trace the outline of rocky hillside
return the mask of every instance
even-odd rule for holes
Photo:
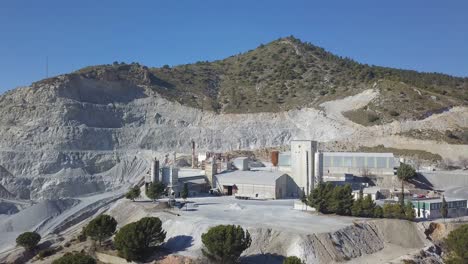
[[[123,80],[149,86],[169,100],[189,106],[222,113],[240,113],[275,112],[304,107],[315,107],[323,102],[352,95],[374,86],[376,82],[381,82],[379,89],[384,97],[350,116],[361,122],[374,124],[395,120],[424,118],[434,112],[443,111],[451,107],[468,103],[468,78],[459,78],[437,73],[419,73],[415,71],[402,70],[361,64],[350,59],[336,56],[324,49],[291,37],[276,40],[266,45],[261,45],[256,49],[221,60],[212,62],[201,62],[173,67],[149,68],[135,64],[119,64],[95,66],[82,69],[74,73],[88,78],[103,80]]]
[[[222,60],[174,67],[150,68],[136,64],[118,64],[89,67],[73,73],[43,80],[26,87],[8,91],[0,97],[0,183],[14,196],[26,199],[68,197],[121,187],[138,180],[147,172],[150,156],[161,156],[169,152],[189,153],[190,140],[195,139],[199,150],[223,151],[288,145],[291,139],[312,139],[324,142],[323,148],[356,150],[363,146],[382,146],[431,152],[444,158],[448,157],[456,159],[462,153],[468,153],[468,145],[411,137],[414,131],[461,131],[468,126],[466,100],[467,80],[438,74],[427,74],[362,65],[347,59],[339,58],[319,48],[292,38],[284,38],[245,53]]]

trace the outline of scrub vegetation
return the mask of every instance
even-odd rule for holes
[[[322,48],[290,36],[273,41],[265,45],[261,45],[255,49],[220,60],[210,62],[204,61],[171,67],[167,65],[160,68],[150,68],[134,63],[128,64],[115,62],[112,64],[87,67],[72,73],[86,78],[101,79],[109,81],[126,81],[150,87],[166,98],[190,106],[220,113],[240,113],[275,112],[305,107],[317,107],[323,102],[356,94],[366,89],[373,88],[378,89],[381,95],[364,108],[347,114],[353,121],[367,125],[371,125],[398,120],[423,118],[458,105],[466,105],[468,101],[468,78],[462,78],[436,73],[426,73],[362,64],[350,59],[334,55]]]
[[[390,152],[397,156],[412,157],[413,157],[420,160],[426,160],[435,162],[440,161],[443,159],[440,155],[429,152],[422,150],[402,149],[396,148],[386,147],[383,145],[376,145],[378,146],[370,147],[362,146],[357,150],[360,152],[369,152],[386,153]]]
[[[422,140],[434,140],[444,142],[451,144],[464,144],[464,145],[468,144],[468,127],[465,127],[452,130],[447,130],[444,132],[433,130],[425,129],[427,130],[420,130],[414,129],[400,134],[400,135],[414,138]]]
[[[447,252],[445,261],[449,264],[457,264],[468,263],[468,224],[465,224],[452,231],[448,236],[445,241],[446,247],[448,252]]]

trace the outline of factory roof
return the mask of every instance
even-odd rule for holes
[[[248,184],[263,185],[275,185],[277,179],[286,174],[283,172],[276,171],[254,170],[248,171],[234,171],[221,173],[216,175],[217,180],[220,185]]]
[[[323,152],[324,156],[359,156],[378,157],[394,157],[394,154],[392,153],[381,153],[371,152],[373,153],[365,152]]]
[[[381,188],[376,186],[372,186],[372,187],[363,188],[363,194],[374,194],[381,191]],[[360,191],[358,188],[357,190],[353,190],[353,192],[360,192]]]
[[[414,202],[421,201],[419,202],[436,203],[440,203],[442,202],[442,198],[431,198],[427,199],[421,198],[423,199],[415,199],[411,200]],[[445,197],[446,202],[461,201],[465,201],[468,199],[456,198],[449,198]]]

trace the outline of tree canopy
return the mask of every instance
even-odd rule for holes
[[[107,239],[113,235],[116,229],[117,224],[116,220],[112,217],[108,215],[103,214],[101,215],[100,215],[94,219],[86,226],[85,230],[85,234],[101,244],[101,242]]]
[[[125,198],[129,199],[133,201],[137,198],[140,197],[141,193],[140,188],[139,186],[135,186],[131,188],[130,189],[127,193],[126,192]]]
[[[120,229],[117,233],[114,239],[114,244],[119,253],[120,256],[128,260],[141,260],[150,248],[162,243],[165,239],[166,233],[162,228],[162,223],[160,219],[156,217],[145,217],[136,222],[128,224]]]
[[[351,215],[351,210],[353,205],[353,201],[352,190],[350,185],[340,186],[335,186],[330,183],[321,183],[312,191],[307,200],[309,205],[313,207],[318,211],[325,214],[334,213],[341,215]]]
[[[146,196],[151,199],[153,200],[157,200],[158,199],[164,194],[166,187],[163,183],[159,182],[154,182],[150,184],[149,184],[146,190]]]
[[[17,237],[16,240],[17,245],[21,246],[27,250],[31,250],[35,248],[37,246],[41,239],[41,237],[38,233],[34,232],[24,232]]]
[[[412,178],[416,176],[416,172],[414,168],[407,164],[403,163],[401,163],[399,168],[397,170],[397,177],[402,181],[407,181]]]
[[[205,256],[216,263],[220,263],[227,264],[236,263],[242,252],[250,246],[251,242],[251,238],[249,232],[242,229],[242,227],[233,225],[219,225],[209,229],[207,233],[202,234],[202,240],[204,247],[202,251]]]

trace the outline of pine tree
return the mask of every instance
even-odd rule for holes
[[[137,198],[140,197],[141,192],[139,187],[137,186],[135,186],[131,188],[130,189],[125,195],[125,198],[129,199],[133,201]]]
[[[242,252],[250,246],[251,242],[251,238],[249,232],[243,230],[241,226],[227,225],[219,225],[209,229],[207,233],[202,234],[201,238],[204,246],[202,250],[203,254],[216,263],[231,264],[236,263]]]
[[[444,196],[442,198],[442,204],[440,210],[440,212],[442,216],[444,219],[444,221],[446,217],[447,219],[448,213],[448,205]]]
[[[360,216],[368,217],[372,217],[374,212],[375,206],[375,204],[371,197],[371,195],[367,195],[362,202],[362,215]]]
[[[402,185],[401,191],[400,204],[402,211],[403,214],[404,212],[405,205],[404,194],[404,181],[407,181],[412,178],[416,176],[416,173],[414,169],[410,165],[403,163],[401,163],[400,166],[397,171],[397,176],[400,180]]]
[[[153,200],[157,200],[158,199],[164,194],[166,186],[162,183],[160,182],[154,182],[150,184],[147,189],[146,192],[147,197]]]
[[[185,200],[187,199],[189,195],[188,184],[186,183],[184,183],[183,188],[181,195],[181,197]]]
[[[102,242],[102,241],[112,236],[116,229],[117,224],[116,220],[112,217],[108,215],[102,214],[97,217],[90,222],[85,228],[85,234],[90,237],[94,240],[99,241],[100,246]]]

